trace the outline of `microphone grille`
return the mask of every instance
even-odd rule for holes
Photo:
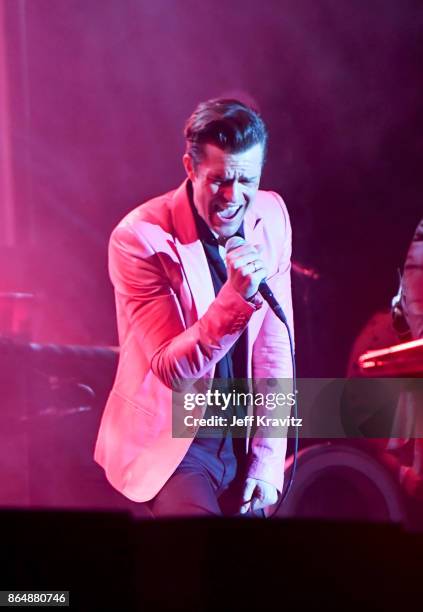
[[[225,248],[227,253],[241,246],[245,243],[245,241],[242,237],[238,236],[233,236],[228,239],[225,244]]]

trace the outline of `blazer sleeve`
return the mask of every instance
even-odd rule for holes
[[[289,387],[291,391],[292,363],[289,338],[286,328],[269,308],[265,316],[259,333],[253,347],[253,380],[258,381],[271,378],[282,379],[289,379]],[[266,428],[258,427],[250,446],[250,459],[248,472],[249,476],[269,482],[282,492],[284,476],[284,464],[286,453],[287,441],[283,428]],[[279,213],[280,233],[283,242],[279,248],[279,262],[277,272],[274,276],[267,279],[268,283],[285,314],[290,328],[294,350],[293,314],[291,288],[291,266],[292,234],[289,216],[285,204],[279,195],[272,192],[279,206],[275,208],[275,216]],[[269,411],[264,407],[256,406],[256,415],[269,416]],[[265,437],[270,431],[274,437]]]
[[[221,359],[239,337],[256,308],[244,299],[226,282],[204,315],[190,327],[186,327],[179,301],[157,251],[145,236],[136,231],[129,224],[116,227],[109,242],[109,272],[115,291],[119,319],[123,322],[118,333],[121,345],[127,335],[132,334],[140,344],[154,374],[170,389],[183,391],[185,380],[191,381],[203,377]]]

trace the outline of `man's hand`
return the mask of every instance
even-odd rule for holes
[[[242,500],[242,505],[240,509],[240,513],[243,514],[249,511],[250,509],[254,511],[276,503],[278,496],[278,491],[273,485],[262,480],[248,477],[245,482]]]
[[[228,279],[234,288],[244,299],[248,299],[253,296],[257,292],[259,284],[266,276],[267,272],[263,261],[261,257],[262,247],[258,245],[254,246],[246,243],[228,252],[226,256],[226,262],[228,274]]]

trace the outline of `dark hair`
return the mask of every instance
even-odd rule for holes
[[[266,158],[268,134],[267,129],[258,112],[252,108],[235,99],[216,98],[200,103],[186,122],[184,133],[186,141],[186,151],[192,158],[195,169],[203,158],[204,144],[214,144],[223,150],[235,153],[242,152],[257,144],[263,144],[263,164]]]

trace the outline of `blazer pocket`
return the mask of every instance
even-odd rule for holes
[[[141,412],[143,412],[147,415],[151,417],[152,417],[156,416],[154,412],[149,408],[142,404],[140,404],[136,402],[125,394],[119,391],[113,390],[112,393],[124,401],[135,409]]]

